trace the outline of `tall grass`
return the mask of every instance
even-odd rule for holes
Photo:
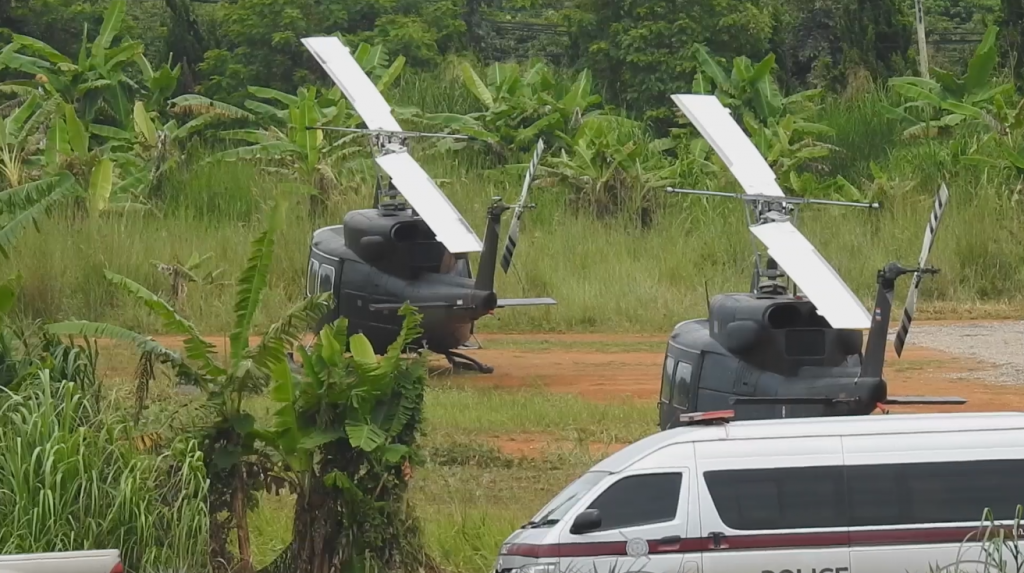
[[[968,132],[953,140],[907,141],[901,138],[902,128],[884,117],[878,104],[895,102],[886,90],[871,88],[859,96],[828,98],[818,120],[836,129],[834,143],[843,150],[822,161],[829,171],[865,188],[875,182],[869,165],[875,163],[890,181],[913,183],[908,192],[883,194],[883,211],[871,212],[833,207],[804,207],[798,224],[867,305],[873,299],[875,271],[891,260],[914,263],[938,182],[947,181],[952,198],[931,260],[943,273],[925,281],[919,307],[923,316],[955,316],[961,307],[984,304],[1010,316],[1024,307],[1023,208],[1014,198],[1021,179],[1013,173],[959,165],[955,158],[978,137]],[[504,310],[478,324],[481,331],[587,331],[662,332],[705,311],[704,281],[712,293],[748,289],[751,267],[751,241],[739,204],[727,199],[668,196],[651,229],[639,231],[631,218],[598,220],[572,209],[563,190],[539,186],[532,195],[539,208],[526,214],[513,272],[496,280],[500,296],[553,296],[558,306]],[[118,295],[102,276],[103,268],[122,274],[158,291],[168,289],[167,279],[150,263],[210,252],[227,277],[241,270],[264,201],[283,180],[252,165],[228,163],[201,165],[187,160],[171,179],[161,213],[110,215],[97,222],[73,221],[60,213],[41,226],[41,233],[27,233],[17,247],[11,271],[21,271],[26,280],[19,309],[25,316],[55,320],[72,318],[107,321],[157,334],[160,326],[136,303]],[[302,295],[310,234],[319,226],[339,223],[347,210],[370,207],[373,171],[362,163],[341,170],[343,193],[332,200],[328,215],[314,222],[301,202],[291,210],[257,326],[265,326]],[[513,200],[521,184],[520,175],[493,168],[486,153],[471,146],[456,153],[431,153],[414,145],[414,152],[482,237],[486,204],[493,195]],[[428,112],[470,112],[478,107],[459,80],[454,59],[432,72],[406,75],[396,87],[395,105],[415,105]],[[209,333],[223,332],[231,326],[231,287],[191,286],[181,311]]]
[[[51,383],[48,371],[42,370],[35,386],[3,397],[0,407],[0,516],[0,553],[8,554],[95,549],[119,549],[127,570],[135,572],[163,570],[193,571],[202,570],[206,559],[206,486],[201,457],[194,444],[186,444],[173,455],[154,457],[133,450],[130,427],[117,412],[98,409],[83,388],[67,382]]]

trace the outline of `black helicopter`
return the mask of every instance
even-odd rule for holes
[[[343,92],[369,129],[332,128],[369,133],[374,148],[376,164],[388,175],[388,183],[378,174],[373,208],[347,212],[342,224],[315,230],[310,245],[306,295],[333,292],[334,305],[316,325],[314,331],[345,316],[350,334],[362,332],[380,354],[397,338],[403,319],[397,312],[407,301],[423,315],[422,335],[413,343],[445,356],[453,367],[466,366],[485,374],[494,369],[458,351],[472,338],[475,321],[505,307],[557,304],[552,298],[501,299],[493,292],[502,214],[514,207],[515,211],[500,266],[508,273],[516,246],[520,217],[531,205],[526,204],[527,194],[543,150],[543,141],[539,141],[526,176],[518,204],[508,205],[496,197],[488,208],[484,244],[435,183],[407,152],[407,139],[420,136],[471,139],[458,135],[404,132],[391,114],[387,103],[339,39],[333,36],[305,38],[301,40]],[[470,252],[481,252],[475,280],[471,272],[468,257]]]
[[[895,352],[901,355],[912,318],[921,277],[939,271],[925,266],[949,193],[942,184],[928,225],[917,269],[890,262],[876,274],[878,286],[873,315],[869,315],[841,278],[789,221],[796,205],[811,203],[878,208],[878,204],[851,203],[786,197],[776,183],[770,168],[715,96],[677,95],[672,98],[724,160],[748,194],[732,194],[674,189],[668,192],[739,197],[751,208],[747,213],[751,232],[768,247],[768,257],[763,271],[756,248],[751,293],[719,294],[708,301],[708,317],[680,322],[672,332],[666,350],[659,403],[659,426],[662,430],[686,424],[691,413],[733,410],[736,420],[871,414],[885,404],[965,404],[962,398],[890,397],[882,375],[895,281],[905,274],[914,273],[901,325],[895,339]],[[806,296],[791,292],[781,280],[788,276],[800,285]],[[862,351],[864,329],[869,329],[866,351]]]

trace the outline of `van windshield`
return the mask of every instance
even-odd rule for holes
[[[606,471],[592,471],[584,474],[564,489],[537,513],[524,527],[534,527],[552,525],[562,519],[572,508],[579,499],[611,473]]]

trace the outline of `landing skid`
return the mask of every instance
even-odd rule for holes
[[[486,374],[493,373],[494,368],[460,352],[450,350],[442,353],[445,357],[453,369],[460,369],[471,370]]]

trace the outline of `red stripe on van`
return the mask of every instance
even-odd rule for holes
[[[721,538],[721,547],[714,547],[712,538],[685,538],[673,543],[662,543],[657,540],[647,540],[650,554],[710,552],[737,550],[769,550],[803,548],[842,547],[865,547],[908,544],[919,545],[958,543],[965,541],[977,541],[984,538],[985,530],[974,527],[948,528],[859,530],[850,532],[830,532],[767,534],[728,536]],[[504,555],[538,558],[620,556],[626,556],[626,541],[555,544],[542,545],[534,544],[512,544],[504,551]],[[1004,528],[1011,536],[1012,528]]]

